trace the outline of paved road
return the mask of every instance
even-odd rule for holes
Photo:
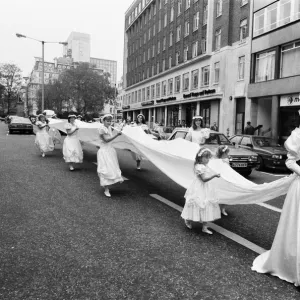
[[[147,161],[142,164],[142,171],[136,171],[130,152],[118,151],[121,169],[128,180],[111,188],[112,199],[104,198],[96,172],[96,148],[85,145],[85,161],[77,171],[71,173],[63,162],[60,145],[55,151],[44,158],[39,156],[33,144],[34,136],[13,134],[6,136],[6,124],[0,124],[0,187],[0,263],[0,299],[160,299],[265,299],[299,299],[299,289],[274,277],[253,272],[250,267],[257,253],[247,247],[247,241],[269,250],[274,236],[280,213],[257,205],[228,207],[229,216],[216,222],[221,233],[216,232],[211,236],[204,235],[199,226],[190,231],[185,227],[174,204],[183,207],[184,190],[165,176]],[[258,183],[274,180],[281,177],[255,172],[249,178]],[[153,194],[173,202],[173,208],[153,198]],[[271,206],[281,207],[283,202],[283,197],[270,201]]]

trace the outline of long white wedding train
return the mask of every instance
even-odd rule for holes
[[[126,149],[141,154],[145,157],[166,175],[178,184],[187,189],[194,177],[193,167],[196,154],[201,146],[182,139],[177,139],[169,141],[158,141],[153,139],[148,135],[139,127],[125,126],[122,131],[123,134],[110,143],[117,149]],[[256,184],[248,180],[236,172],[229,166],[220,159],[212,159],[209,164],[210,168],[221,174],[221,178],[215,178],[215,187],[218,197],[217,202],[221,204],[235,205],[236,204],[251,204],[265,202],[287,193],[288,189],[290,185],[297,176],[293,174],[270,183]],[[99,123],[88,123],[76,121],[79,128],[78,133],[79,139],[84,142],[99,146],[99,139],[98,128],[102,125]],[[65,132],[64,126],[66,121],[50,119],[49,126]]]

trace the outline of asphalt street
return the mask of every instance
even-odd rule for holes
[[[57,145],[55,151],[43,158],[34,147],[34,135],[7,134],[7,124],[0,123],[0,263],[0,299],[146,299],[203,299],[207,300],[222,299],[281,300],[300,299],[300,289],[275,277],[251,271],[252,260],[259,254],[248,247],[245,240],[266,250],[271,247],[281,212],[277,210],[282,207],[284,196],[269,202],[270,207],[251,205],[227,206],[229,216],[215,222],[222,230],[210,236],[202,233],[200,225],[191,230],[186,228],[177,209],[183,206],[185,190],[169,179],[148,161],[142,161],[142,171],[136,171],[135,163],[129,151],[117,151],[123,176],[128,180],[111,188],[112,199],[106,198],[100,186],[96,171],[96,147],[84,145],[84,162],[74,172],[70,172],[62,157],[61,145]],[[255,172],[248,178],[257,183],[269,182],[281,178],[281,173]],[[172,204],[168,205],[156,199],[169,200]]]

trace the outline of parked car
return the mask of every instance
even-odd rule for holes
[[[8,125],[9,132],[10,134],[14,132],[27,132],[31,134],[33,133],[33,126],[31,122],[28,118],[18,117],[13,117]]]
[[[264,167],[274,169],[283,170],[287,170],[285,163],[287,156],[287,152],[285,148],[275,143],[272,138],[268,137],[253,135],[233,135],[230,139],[233,144],[237,145],[241,148],[251,150],[258,154],[258,163],[256,167],[257,170],[263,170]]]
[[[210,136],[205,143],[205,147],[209,149],[214,153],[216,153],[216,151],[220,145],[226,145],[230,148],[229,156],[230,166],[236,171],[241,174],[245,176],[249,176],[254,168],[255,168],[258,160],[258,155],[252,151],[244,149],[234,147],[227,137],[222,133],[210,130]],[[185,138],[188,132],[189,128],[176,128],[173,132],[169,139],[170,140],[178,138],[186,139]]]
[[[158,139],[162,139],[167,140],[171,135],[174,129],[174,127],[168,126],[163,126],[159,125],[152,129],[151,132],[151,133],[157,137]]]

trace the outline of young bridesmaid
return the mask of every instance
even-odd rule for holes
[[[75,115],[69,115],[68,118],[68,122],[65,126],[65,128],[67,132],[67,136],[64,141],[63,146],[63,155],[65,162],[69,164],[69,168],[72,172],[74,169],[73,163],[82,163],[83,161],[83,153],[82,149],[81,144],[77,136],[78,129],[79,129],[75,123],[76,117]]]
[[[228,164],[229,166],[229,152],[230,150],[228,146],[226,145],[220,145],[216,152],[216,157],[220,159],[222,159],[223,162]],[[220,204],[221,212],[224,216],[228,216],[228,214],[225,209],[225,205],[224,204]]]
[[[220,175],[211,170],[207,165],[212,155],[211,151],[207,148],[203,148],[198,151],[196,156],[194,165],[195,177],[191,185],[187,190],[185,194],[186,202],[182,212],[181,216],[185,221],[186,226],[191,229],[192,227],[191,221],[204,223],[203,224],[202,232],[209,234],[213,234],[213,232],[208,229],[207,222],[216,220],[221,217],[219,205],[209,201],[217,198],[213,184],[214,184],[212,180],[217,177],[220,177]]]
[[[105,114],[102,119],[103,125],[102,123],[99,129],[100,141],[100,147],[97,153],[97,172],[100,180],[100,184],[104,189],[104,193],[106,197],[111,197],[108,186],[118,182],[123,182],[123,179],[121,175],[121,169],[120,171],[117,155],[115,149],[111,146],[110,142],[119,136],[122,132],[118,132],[114,137],[112,133],[111,124],[113,116],[110,114]]]
[[[54,150],[54,146],[53,141],[51,137],[48,132],[48,121],[43,114],[38,115],[38,120],[35,125],[37,126],[37,130],[36,134],[35,143],[42,155],[42,157],[45,157],[45,153],[50,152]]]

